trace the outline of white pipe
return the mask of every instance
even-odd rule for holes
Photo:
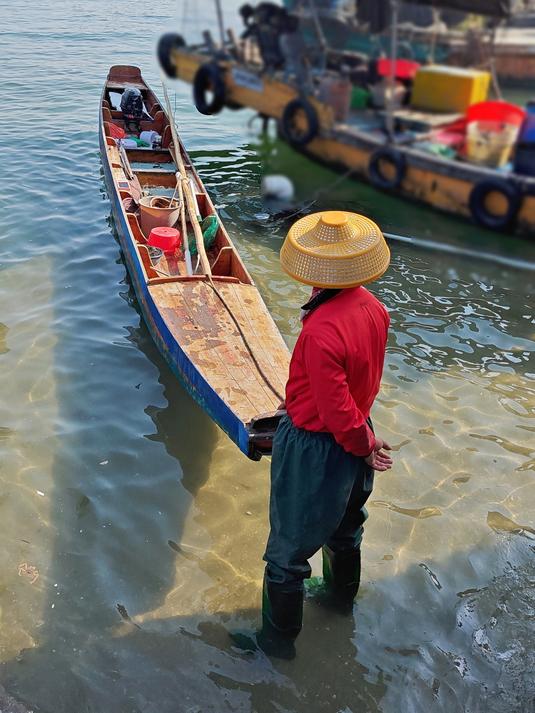
[[[476,259],[480,261],[490,262],[511,268],[535,272],[535,263],[499,255],[455,246],[450,244],[438,243],[433,241],[395,234],[384,232],[383,234],[387,239],[415,246],[416,247],[449,254]]]
[[[192,177],[189,178],[189,179],[191,190],[192,195],[195,203],[197,217],[200,218],[201,216],[199,209],[199,208],[196,195],[196,187]]]
[[[221,4],[221,0],[215,0],[217,15],[219,29],[220,35],[221,47],[223,50],[225,43],[225,38],[224,23],[222,9]]]

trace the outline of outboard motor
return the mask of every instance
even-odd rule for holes
[[[144,112],[143,105],[143,99],[141,91],[134,87],[127,87],[121,96],[120,107],[124,117],[125,127],[128,132],[133,131],[139,133],[140,129],[140,123],[143,117]]]

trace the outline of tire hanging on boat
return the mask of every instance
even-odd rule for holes
[[[317,136],[319,129],[319,121],[317,113],[312,104],[305,99],[294,99],[287,104],[283,112],[280,123],[282,136],[291,144],[298,147],[304,147]],[[300,111],[306,119],[306,127],[303,131],[296,123],[296,118]]]
[[[401,185],[406,173],[406,159],[403,153],[396,149],[388,147],[384,147],[379,149],[372,154],[368,167],[368,171],[371,184],[375,187],[384,190],[392,190],[396,189]],[[383,162],[391,164],[394,168],[394,176],[389,176],[384,175],[381,168]]]
[[[219,113],[225,104],[226,90],[222,71],[216,63],[204,63],[197,71],[194,77],[193,84],[193,96],[195,105],[198,111],[205,115],[213,115]],[[212,92],[212,97],[208,99],[207,92]]]
[[[177,49],[185,46],[185,41],[181,35],[174,33],[166,33],[160,37],[157,46],[156,54],[160,65],[165,74],[169,78],[176,78],[176,68],[171,61],[171,54],[174,49]]]
[[[480,181],[472,190],[469,199],[469,206],[471,214],[476,223],[486,228],[497,231],[509,229],[514,223],[519,212],[522,200],[522,193],[517,185],[499,178]],[[505,212],[497,215],[488,210],[487,199],[493,193],[500,193],[506,201],[507,207]]]

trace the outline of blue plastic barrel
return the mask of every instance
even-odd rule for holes
[[[518,142],[522,144],[530,144],[535,143],[535,100],[526,105],[527,114],[520,132]]]

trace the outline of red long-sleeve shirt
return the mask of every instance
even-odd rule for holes
[[[320,306],[304,319],[303,327],[293,352],[286,392],[286,409],[294,425],[305,430],[332,433],[338,443],[347,451],[359,456],[368,456],[375,446],[375,437],[366,422],[379,389],[383,368],[388,329],[390,320],[385,307],[364,286],[344,290]]]

